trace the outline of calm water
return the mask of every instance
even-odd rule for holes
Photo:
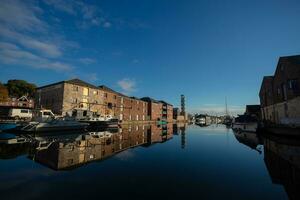
[[[58,137],[54,136],[36,137],[27,143],[11,144],[0,144],[0,199],[38,199],[93,198],[102,199],[106,198],[115,199],[253,199],[299,199],[300,161],[300,142],[291,139],[265,138],[260,138],[251,133],[235,134],[229,129],[221,125],[214,125],[206,127],[180,125],[156,126],[134,126],[121,129],[81,134],[71,134]]]

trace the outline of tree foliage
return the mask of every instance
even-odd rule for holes
[[[24,95],[31,97],[33,97],[35,91],[36,85],[23,80],[8,80],[7,84],[4,85],[7,87],[9,94],[10,97],[16,97],[18,98]]]
[[[7,101],[7,100],[9,96],[7,88],[0,82],[0,102],[4,102]]]

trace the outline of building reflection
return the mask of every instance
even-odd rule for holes
[[[178,124],[173,124],[174,134],[178,135],[179,134],[180,134],[181,140],[181,147],[183,150],[186,146],[186,130],[187,124],[185,123],[176,123]]]
[[[300,199],[300,190],[299,192],[300,184],[300,140],[293,138],[288,138],[272,136],[265,136],[259,135],[255,133],[241,132],[234,132],[235,138],[241,143],[247,146],[260,152],[261,143],[263,145],[264,157],[264,161],[269,174],[273,184],[278,184],[283,186],[290,200],[296,200]]]
[[[265,154],[264,160],[270,176],[274,184],[279,184],[283,186],[289,198],[289,199],[293,200],[300,199],[300,189],[299,191],[300,185],[300,141],[292,138],[291,139],[281,138],[264,138],[264,156]]]
[[[234,135],[238,142],[239,142],[260,153],[262,153],[262,150],[261,150],[263,142],[261,137],[259,137],[259,135],[255,133],[249,132],[237,132],[233,131]]]
[[[94,161],[99,161],[110,157],[128,149],[140,146],[147,147],[157,143],[161,143],[165,142],[173,137],[173,124],[168,124],[164,125],[142,125],[128,126],[114,130],[109,130],[97,132],[89,132],[88,134],[78,135],[75,139],[75,137],[51,141],[39,139],[39,143],[29,157],[39,163],[56,170],[66,170],[75,168]]]

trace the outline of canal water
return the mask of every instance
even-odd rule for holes
[[[24,141],[17,137],[2,138],[0,146],[0,199],[64,199],[68,198],[77,199],[93,198],[102,199],[244,199],[299,199],[300,142],[294,139],[270,137],[264,138],[252,133],[236,133],[222,125],[213,125],[206,127],[181,124],[174,125],[133,126],[123,127],[119,129],[104,130],[86,133],[76,133],[61,135],[39,135],[28,138]]]

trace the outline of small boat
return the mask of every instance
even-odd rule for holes
[[[24,134],[29,133],[34,133],[55,132],[76,131],[81,131],[86,130],[89,124],[87,123],[82,123],[77,121],[73,118],[69,117],[57,117],[49,110],[41,110],[37,112],[37,116],[34,119],[36,120],[27,123],[21,124],[11,129],[3,130],[3,132],[12,133]]]
[[[258,126],[258,122],[257,118],[254,117],[249,115],[239,115],[239,116],[233,119],[232,128],[234,131],[247,132],[257,132]]]
[[[35,122],[30,122],[26,125],[22,126],[18,126],[12,129],[5,130],[5,132],[14,133],[33,133],[52,132],[72,131],[78,131],[80,130],[85,131],[89,124],[87,123],[81,123],[74,120],[68,120],[61,118],[63,119],[55,119],[51,121],[47,122],[41,122],[33,121]]]
[[[79,122],[84,123],[88,123],[90,127],[118,127],[119,123],[119,121],[118,119],[111,116],[105,116],[107,117],[99,116],[94,116],[96,117],[90,116],[92,117],[89,117],[78,119]]]

